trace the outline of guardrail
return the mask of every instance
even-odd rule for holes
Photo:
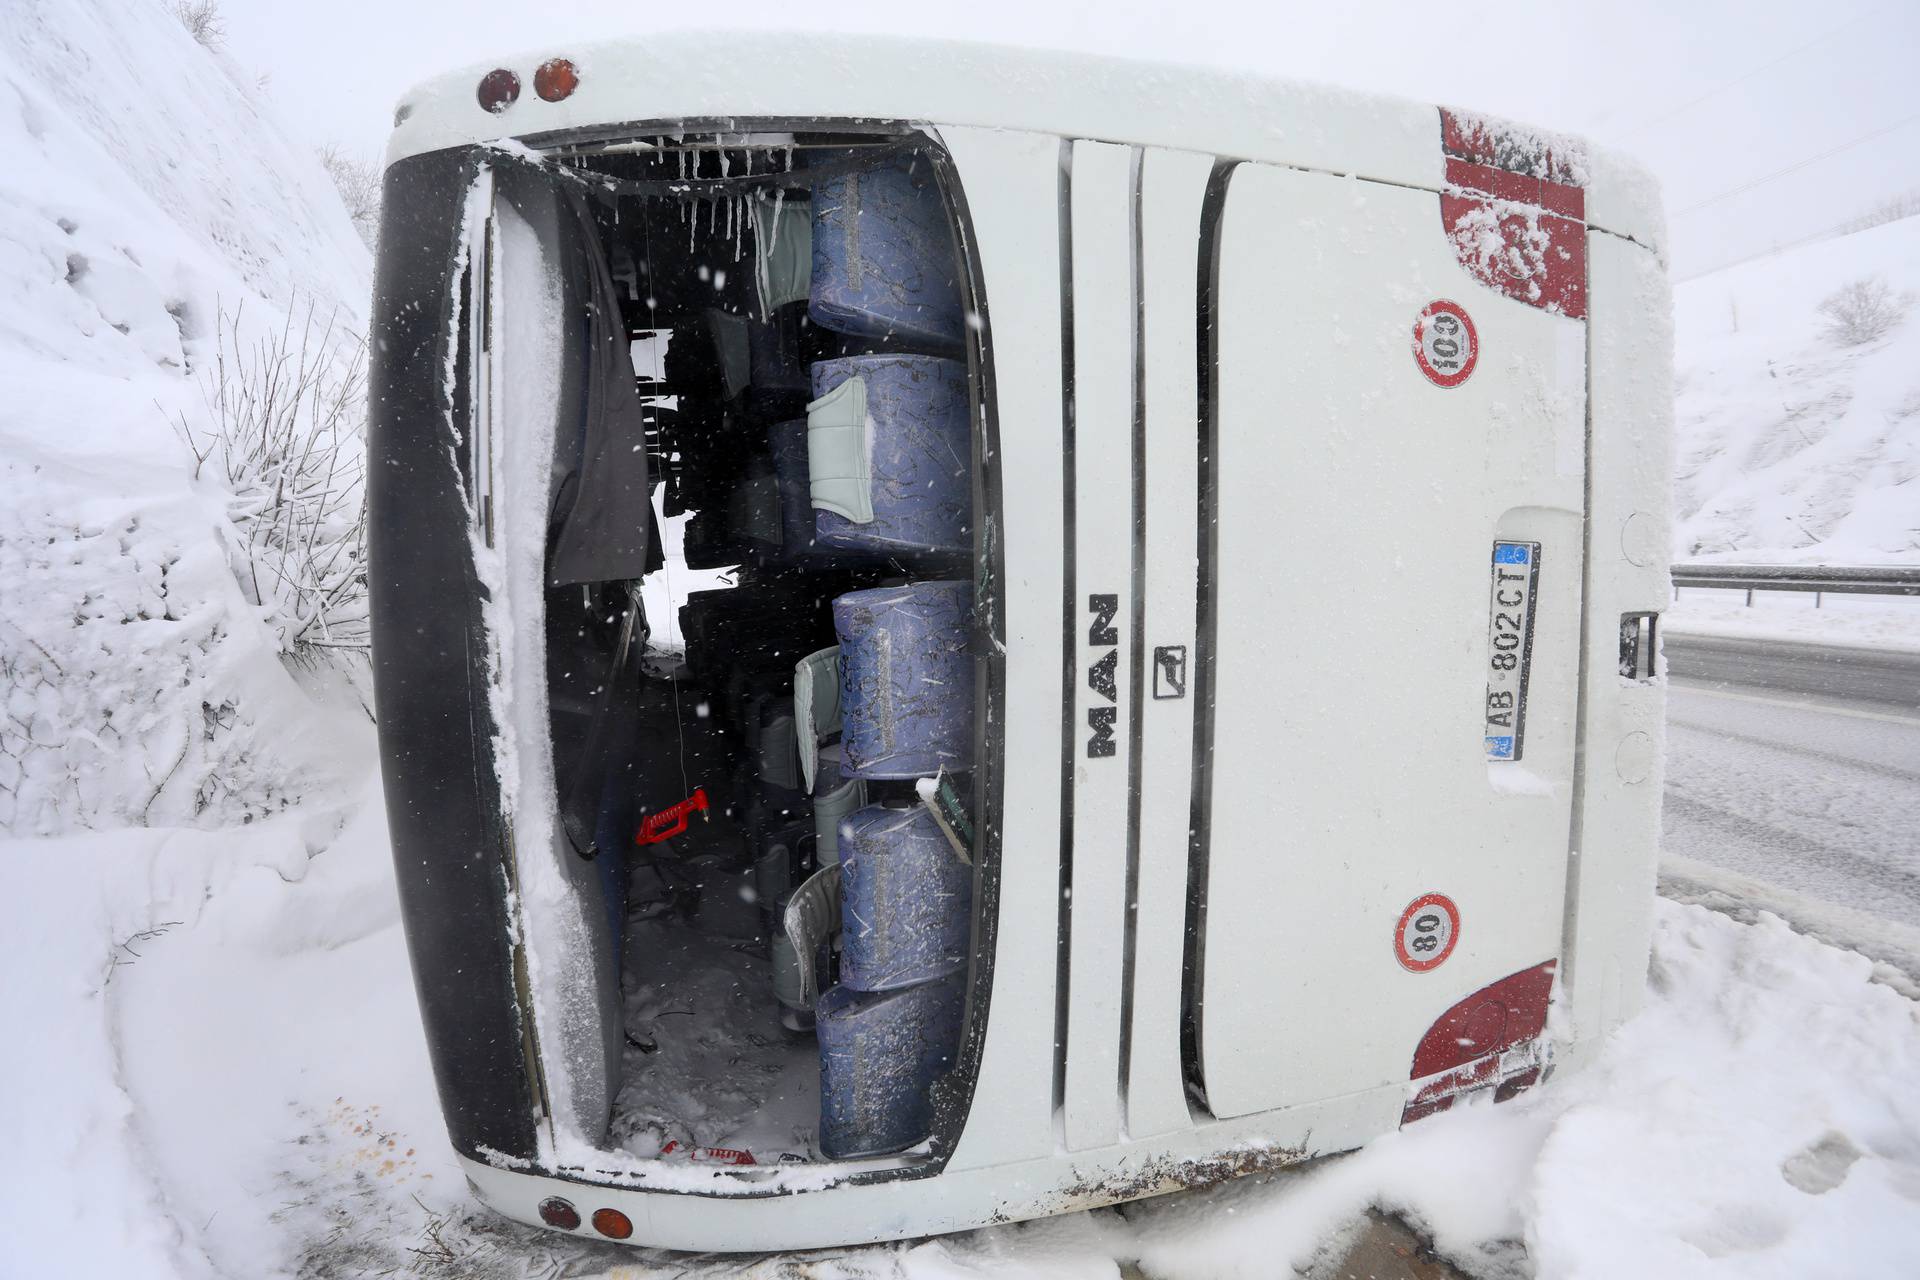
[[[1746,603],[1751,606],[1755,591],[1814,592],[1816,608],[1826,593],[1920,596],[1920,567],[1880,566],[1875,567],[1717,564],[1674,564],[1671,570],[1676,599],[1682,587],[1746,591]]]

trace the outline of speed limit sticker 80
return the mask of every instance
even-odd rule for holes
[[[1397,961],[1411,972],[1426,972],[1438,967],[1453,952],[1460,930],[1459,910],[1447,896],[1430,892],[1414,900],[1404,911],[1396,928],[1394,942]]]

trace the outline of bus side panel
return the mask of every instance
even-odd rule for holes
[[[374,671],[385,795],[400,898],[422,1019],[451,1142],[460,1153],[477,1156],[484,1147],[519,1159],[536,1156],[533,1097],[514,996],[499,787],[490,751],[494,731],[487,689],[486,649],[455,424],[466,430],[466,405],[450,403],[448,350],[456,338],[459,283],[456,259],[465,198],[478,168],[472,152],[447,150],[400,161],[386,172],[369,367],[368,532]]]
[[[1219,236],[1214,553],[1212,557],[1213,726],[1199,1025],[1200,1066],[1209,1107],[1223,1119],[1408,1080],[1420,1040],[1444,1012],[1481,987],[1556,959],[1561,949],[1578,691],[1585,398],[1583,324],[1483,287],[1460,266],[1432,193],[1245,163],[1230,176]],[[1494,541],[1538,544],[1524,748],[1516,761],[1487,759]],[[1478,363],[1451,386],[1423,372],[1414,343],[1416,319],[1440,300],[1461,308],[1478,328]]]
[[[1068,1149],[1082,1150],[1118,1141],[1123,958],[1129,923],[1125,900],[1135,648],[1131,615],[1133,524],[1130,499],[1133,426],[1133,299],[1131,280],[1131,148],[1081,141],[1073,146],[1071,185],[1072,230],[1073,436],[1068,464],[1075,469],[1073,581],[1066,626],[1077,651],[1071,736],[1073,833],[1068,1010],[1063,1120]]]
[[[1651,250],[1604,233],[1588,233],[1590,273],[1590,431],[1591,504],[1581,780],[1575,820],[1563,982],[1575,1041],[1587,1041],[1614,1028],[1638,1008],[1643,992],[1656,878],[1665,712],[1664,666],[1653,680],[1636,680],[1620,674],[1622,614],[1662,611],[1670,600],[1670,478],[1672,474],[1672,360],[1671,291],[1664,270]]]
[[[1141,366],[1144,438],[1143,578],[1137,624],[1145,661],[1136,690],[1142,729],[1134,771],[1138,783],[1137,882],[1129,901],[1135,935],[1126,1070],[1126,1128],[1133,1139],[1177,1131],[1190,1122],[1180,1052],[1194,713],[1191,680],[1194,649],[1198,482],[1197,291],[1198,224],[1214,157],[1198,153],[1149,149],[1144,154],[1139,197]]]
[[[968,1120],[948,1167],[965,1168],[1041,1158],[1054,1152],[1054,1085],[1062,794],[1059,752],[1063,690],[1062,578],[1063,408],[1062,404],[1059,228],[1060,140],[1053,136],[946,127],[939,132],[967,197],[988,324],[1000,440],[1003,526],[996,534],[1004,550],[1005,734],[1007,761],[1001,805],[1001,875],[994,963],[995,987]]]

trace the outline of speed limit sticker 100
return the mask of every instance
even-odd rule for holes
[[[1460,930],[1460,916],[1455,904],[1443,894],[1430,893],[1417,898],[1405,909],[1396,927],[1394,942],[1396,957],[1401,966],[1413,972],[1426,972],[1438,967],[1450,956],[1457,942]]]
[[[1477,362],[1478,350],[1477,330],[1465,309],[1450,300],[1440,299],[1432,302],[1421,311],[1414,325],[1413,350],[1421,371],[1433,383],[1444,388],[1458,387],[1470,377]]]

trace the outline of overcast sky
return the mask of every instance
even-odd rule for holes
[[[1823,230],[1895,195],[1920,190],[1920,4],[1910,0],[1703,0],[1604,0],[1487,6],[1444,1],[1356,0],[1314,5],[1203,0],[1085,5],[1033,0],[963,0],[941,5],[842,0],[735,0],[676,8],[640,0],[396,0],[225,0],[229,50],[245,66],[264,74],[291,123],[317,143],[341,142],[373,159],[381,153],[393,103],[412,84],[448,69],[537,47],[683,27],[791,29],[809,20],[824,29],[944,36],[1244,68],[1484,110],[1593,138],[1637,154],[1664,180],[1676,274],[1683,278]]]

